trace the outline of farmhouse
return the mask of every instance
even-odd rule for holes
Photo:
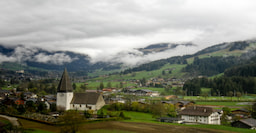
[[[232,111],[231,112],[233,117],[246,118],[250,117],[250,111],[246,109],[237,109]]]
[[[184,121],[184,122],[193,123],[210,124],[220,125],[220,118],[222,114],[223,113],[221,113],[217,111],[212,108],[208,107],[193,106],[189,106],[180,112],[179,114]]]
[[[71,84],[68,74],[67,70],[65,69],[57,89],[57,108],[59,109],[68,110],[72,109],[81,110],[92,110],[96,111],[100,109],[101,107],[105,105],[105,102],[103,98],[102,94],[96,92],[78,93],[73,93],[72,85]]]
[[[243,119],[236,121],[230,124],[234,127],[245,128],[252,129],[256,129],[256,120],[252,118],[247,118],[249,119]]]

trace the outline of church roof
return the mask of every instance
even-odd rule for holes
[[[65,69],[62,76],[57,89],[58,92],[72,92],[73,90],[71,82],[68,75],[67,69],[65,67]]]
[[[85,93],[74,93],[73,100],[72,98],[71,104],[96,104],[98,100],[98,99],[101,94],[93,92],[89,92]]]

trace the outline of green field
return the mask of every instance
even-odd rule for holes
[[[125,121],[134,122],[156,122],[156,119],[154,118],[152,118],[152,114],[139,112],[125,111],[123,111],[124,115],[131,118],[131,120],[127,120]]]
[[[228,106],[226,107],[231,106],[245,106],[243,107],[250,106],[245,102],[196,102],[197,105],[206,105],[221,106]]]
[[[189,125],[181,124],[167,123],[157,122],[155,118],[152,118],[152,114],[137,112],[123,111],[126,117],[130,117],[131,119],[132,120],[118,121],[99,122],[95,122],[85,123],[81,124],[80,131],[82,133],[99,133],[103,132],[110,133],[114,132],[115,133],[123,133],[144,132],[149,132],[153,130],[156,130],[160,132],[176,132],[178,131],[182,133],[189,132],[208,132],[215,133],[220,132],[227,133],[231,131],[234,132],[251,133],[255,132],[254,130],[244,129],[218,125]],[[39,123],[25,120],[21,119],[19,119],[20,123],[22,124],[25,129],[34,129],[28,133],[49,133],[60,132],[60,126],[52,126]],[[181,130],[184,129],[184,131]]]
[[[210,96],[206,97],[200,96],[184,96],[184,100],[188,100],[199,101],[207,100],[208,101],[232,101],[230,100],[235,101],[250,101],[252,102],[256,100],[256,97],[254,96],[243,96],[239,98],[237,97],[219,96],[221,97],[217,96]]]

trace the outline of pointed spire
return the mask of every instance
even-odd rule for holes
[[[57,89],[57,92],[72,92],[73,90],[71,82],[68,75],[67,69],[65,68],[62,76]]]

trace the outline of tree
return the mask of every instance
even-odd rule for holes
[[[103,81],[102,83],[101,81],[99,88],[102,90],[104,87]]]
[[[57,107],[55,103],[53,103],[50,105],[50,109],[52,113],[53,112],[57,111]]]
[[[164,107],[166,111],[168,116],[172,117],[176,117],[177,115],[177,113],[174,105],[172,104],[164,104]]]
[[[227,93],[227,96],[231,97],[231,101],[232,101],[233,93],[234,92],[230,91]]]
[[[83,90],[86,91],[87,87],[85,84],[83,84],[79,87]]]
[[[221,117],[221,124],[224,125],[229,125],[230,124],[228,118],[229,113],[230,115],[231,109],[227,107],[223,107],[223,109],[222,107],[223,113]]]
[[[204,92],[200,95],[203,96],[205,99],[205,101],[208,96],[208,93],[206,92]]]
[[[238,99],[239,100],[242,95],[242,93],[241,92],[237,92],[236,95]]]
[[[169,70],[169,74],[172,74],[172,72],[173,71]]]
[[[107,84],[107,88],[112,88],[112,86],[111,82],[108,82]]]
[[[37,112],[44,113],[47,111],[47,107],[45,103],[41,102],[40,101],[37,108]]]
[[[252,117],[256,119],[256,104],[255,102],[252,106],[251,115]]]
[[[144,86],[146,85],[146,79],[144,78],[143,77],[140,81],[143,87]]]
[[[26,110],[23,105],[18,105],[17,112],[18,110],[19,114],[23,114],[27,111]]]
[[[165,109],[163,104],[160,102],[155,103],[151,104],[151,109],[152,117],[154,118],[161,117],[167,114],[166,109]]]
[[[162,73],[162,75],[165,75],[165,70],[163,70]]]
[[[75,83],[73,83],[72,86],[75,91],[77,87]]]
[[[25,106],[27,111],[31,112],[35,112],[36,110],[36,106],[34,102],[32,101],[27,101]]]
[[[93,110],[85,110],[84,113],[85,118],[91,118],[93,114]]]
[[[120,82],[120,88],[123,88],[123,82]]]
[[[61,127],[64,127],[61,130],[62,133],[75,133],[79,130],[80,124],[83,120],[83,116],[82,118],[78,111],[74,110],[68,110],[70,111],[66,111],[63,115],[59,117],[59,121],[60,123],[66,125]]]

